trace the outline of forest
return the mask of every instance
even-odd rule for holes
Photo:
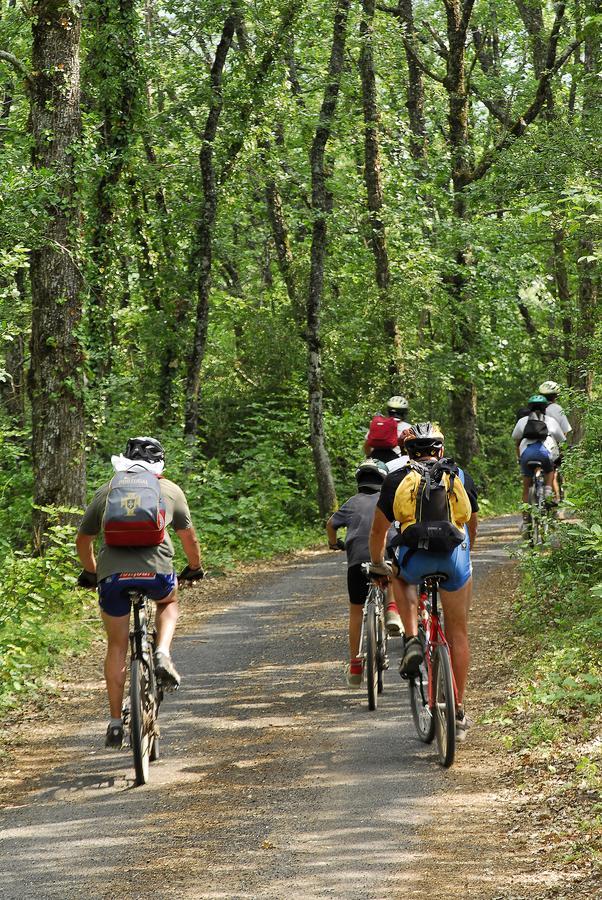
[[[566,462],[567,497],[579,510],[579,524],[568,529],[563,552],[526,562],[526,580],[554,581],[551,606],[580,584],[602,591],[600,342],[602,81],[600,76],[602,5],[598,0],[383,0],[279,0],[275,3],[207,0],[0,0],[0,550],[2,689],[11,701],[72,640],[60,623],[79,608],[72,540],[79,512],[131,435],[155,434],[167,447],[168,473],[186,489],[209,568],[220,570],[239,559],[294,549],[317,541],[326,516],[351,493],[368,421],[392,393],[408,396],[411,420],[437,419],[446,433],[446,451],[469,469],[480,487],[483,512],[518,510],[520,493],[511,435],[516,411],[544,378],[559,380],[575,434]]]

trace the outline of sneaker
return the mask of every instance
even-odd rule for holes
[[[385,615],[385,624],[389,636],[396,636],[401,634],[402,628],[402,622],[397,607],[393,602],[386,608]]]
[[[354,658],[349,662],[347,669],[347,683],[349,687],[355,688],[359,688],[362,682],[363,668],[363,660],[360,658]]]
[[[124,729],[123,724],[113,725],[109,723],[106,734],[105,743],[105,747],[116,749],[121,749],[123,743],[124,733]]]
[[[456,709],[456,740],[463,743],[466,739],[467,728],[469,727],[467,718],[464,710],[461,706]]]
[[[401,677],[413,676],[417,673],[424,658],[422,643],[418,637],[414,636],[404,640],[404,651],[399,670]]]
[[[170,655],[160,651],[155,651],[154,658],[155,672],[158,679],[163,683],[164,687],[178,689],[181,679],[171,659]]]

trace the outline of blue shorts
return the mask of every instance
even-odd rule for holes
[[[436,553],[425,550],[416,550],[403,546],[395,547],[395,558],[399,567],[399,574],[402,579],[409,584],[417,584],[426,577],[437,572],[447,574],[447,579],[441,583],[441,588],[446,591],[456,591],[463,587],[472,575],[472,566],[470,556],[470,546],[467,533],[465,540],[450,553]]]
[[[129,615],[131,607],[131,602],[127,594],[128,590],[138,590],[154,601],[160,601],[166,598],[177,585],[177,574],[173,572],[169,574],[151,573],[120,573],[114,574],[100,581],[98,587],[100,607],[107,615],[117,617]]]
[[[526,464],[530,461],[536,461],[540,463],[544,472],[547,473],[552,472],[554,465],[550,453],[540,440],[527,446],[520,456],[520,467],[523,475],[527,476],[531,475],[532,469]]]

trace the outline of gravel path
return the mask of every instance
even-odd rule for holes
[[[455,776],[437,765],[433,748],[419,744],[412,726],[406,687],[396,674],[401,642],[393,641],[384,694],[377,712],[368,713],[364,690],[354,694],[344,686],[346,603],[344,555],[328,553],[293,561],[212,613],[198,630],[177,637],[174,655],[183,677],[183,690],[167,699],[162,711],[162,760],[152,766],[152,782],[144,788],[133,788],[130,755],[100,750],[105,720],[87,721],[71,734],[68,761],[54,766],[50,757],[42,784],[0,815],[0,892],[3,900],[58,898],[229,898],[333,898],[383,900],[409,893],[417,897],[411,861],[423,849],[419,828],[430,821],[429,795],[443,792]],[[483,523],[475,563],[476,605],[488,598],[479,598],[479,584],[507,562],[506,543],[516,531],[516,517]]]

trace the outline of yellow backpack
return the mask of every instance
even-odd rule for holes
[[[450,552],[465,539],[464,525],[469,521],[472,513],[471,503],[463,483],[463,475],[451,459],[444,459],[429,463],[410,462],[405,475],[396,490],[393,505],[394,517],[400,524],[400,543],[414,549],[424,549],[436,552]]]

